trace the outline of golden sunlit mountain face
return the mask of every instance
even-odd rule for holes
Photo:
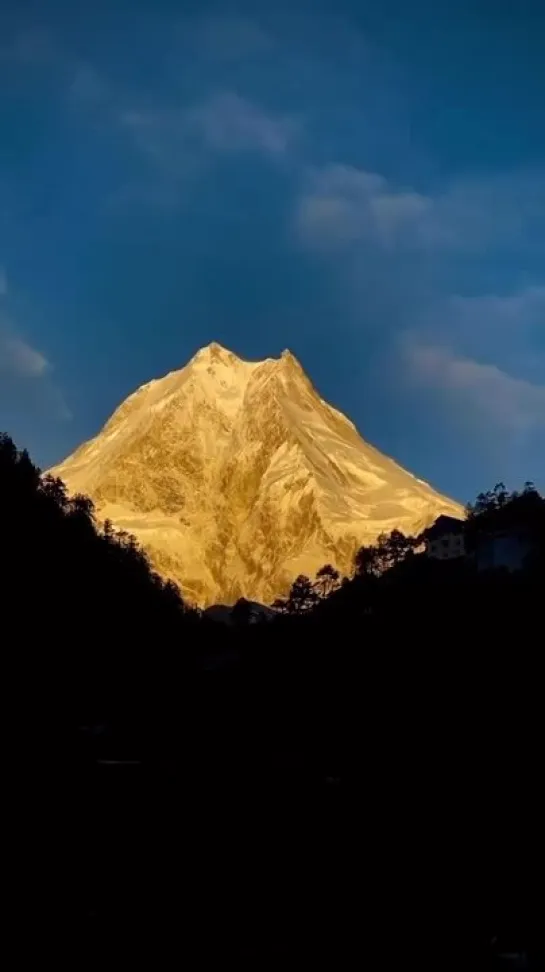
[[[217,602],[234,603],[240,597],[267,603],[286,593],[298,573],[313,575],[326,561],[349,574],[357,547],[396,527],[406,533],[419,532],[441,513],[462,516],[461,506],[439,494],[364,441],[351,421],[321,398],[295,357],[287,350],[277,359],[249,362],[214,343],[200,350],[185,367],[141,387],[122,403],[98,435],[49,472],[64,479],[70,492],[84,492],[94,500],[99,521],[107,519],[136,536],[160,574],[177,581],[186,599],[203,607]]]

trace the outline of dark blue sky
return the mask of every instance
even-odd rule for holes
[[[545,7],[542,0],[434,0],[273,4],[116,2],[87,4],[4,0],[0,12],[0,423],[45,468],[96,432],[121,399],[142,382],[180,366],[202,345],[216,339],[245,357],[277,356],[286,345],[296,353],[323,395],[355,419],[364,437],[443,490],[465,501],[502,478],[513,487],[530,478],[545,487]]]

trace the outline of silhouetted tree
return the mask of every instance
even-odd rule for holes
[[[321,598],[328,598],[332,592],[338,588],[340,581],[340,573],[332,565],[327,564],[318,570],[314,587],[318,592]]]
[[[420,542],[418,538],[404,536],[400,531],[395,529],[388,535],[382,534],[378,537],[376,545],[361,547],[357,552],[355,558],[355,573],[360,576],[379,576],[411,556]]]
[[[292,585],[287,602],[287,614],[304,614],[310,611],[316,604],[318,599],[318,595],[311,580],[305,575],[299,575]]]

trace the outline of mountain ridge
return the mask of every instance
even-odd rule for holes
[[[121,403],[96,437],[85,443],[49,473],[62,477],[70,493],[84,492],[94,500],[99,520],[110,519],[114,525],[135,534],[158,572],[176,581],[187,599],[204,607],[216,602],[233,603],[240,597],[265,603],[286,592],[297,573],[312,574],[328,560],[344,573],[349,572],[356,549],[395,527],[407,533],[420,531],[441,513],[462,516],[463,509],[365,442],[351,420],[321,398],[296,357],[287,348],[280,357],[248,362],[215,342],[199,350],[185,366],[139,387]]]

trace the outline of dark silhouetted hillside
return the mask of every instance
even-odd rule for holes
[[[485,968],[490,956],[489,940],[502,929],[538,952],[542,852],[544,501],[529,485],[519,496],[498,489],[480,497],[467,518],[468,556],[438,563],[422,552],[422,538],[405,538],[397,531],[358,553],[351,578],[341,579],[329,564],[313,579],[298,576],[289,596],[258,622],[240,608],[229,626],[185,608],[176,589],[156,576],[134,540],[108,526],[98,530],[89,499],[68,498],[60,481],[44,477],[5,436],[0,439],[0,500],[2,643],[8,750],[5,779],[10,813],[8,831],[19,848],[10,897],[22,934],[36,934],[40,921],[60,936],[75,932],[75,958],[118,937],[128,946],[148,931],[154,942],[173,942],[185,958],[276,963],[289,954],[297,961],[346,962],[351,955],[380,968]],[[513,530],[533,539],[522,570],[482,569],[474,550]]]

